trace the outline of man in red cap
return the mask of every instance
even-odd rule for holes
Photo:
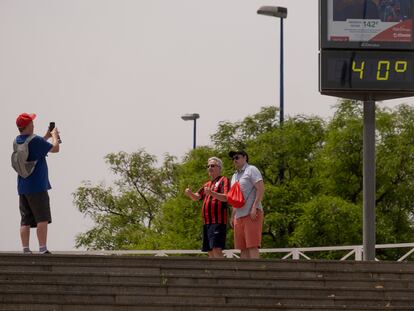
[[[29,245],[30,235],[30,228],[37,228],[37,235],[39,243],[39,250],[40,254],[50,254],[47,248],[47,233],[48,225],[51,221],[50,205],[49,200],[48,191],[51,187],[48,176],[48,169],[46,160],[46,156],[49,152],[54,153],[59,152],[59,133],[57,127],[51,131],[48,129],[44,137],[34,135],[34,126],[33,121],[36,117],[36,114],[21,113],[16,120],[16,124],[20,133],[16,138],[15,143],[19,145],[24,143],[26,139],[30,139],[28,146],[29,155],[26,161],[35,163],[34,169],[29,176],[22,177],[18,175],[17,185],[19,197],[19,205],[21,217],[21,221],[20,234],[24,253],[31,253]],[[47,141],[50,137],[52,139],[51,144]]]

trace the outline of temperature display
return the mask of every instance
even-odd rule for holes
[[[366,91],[374,90],[409,91],[414,91],[414,52],[402,51],[362,51],[328,50],[321,53],[321,68],[322,74],[321,85],[321,89],[351,90]]]

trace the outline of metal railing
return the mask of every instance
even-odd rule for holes
[[[269,253],[277,253],[283,255],[282,259],[291,259],[298,260],[302,258],[309,260],[313,259],[306,254],[311,253],[341,251],[346,253],[340,260],[352,259],[360,262],[363,258],[363,245],[353,245],[351,246],[341,246],[319,247],[287,248],[280,248],[260,249],[260,253],[264,254]],[[103,251],[81,251],[59,252],[52,252],[55,254],[75,254],[108,255],[146,255],[159,256],[182,255],[202,255],[207,253],[197,250],[110,250],[106,251],[102,250]],[[397,260],[399,262],[407,260],[414,252],[414,243],[401,243],[399,244],[382,244],[376,245],[376,249],[407,249],[407,252]],[[229,249],[223,251],[225,258],[239,258],[240,250]]]

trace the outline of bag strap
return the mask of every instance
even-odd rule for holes
[[[18,150],[17,149],[17,146],[20,145],[25,144],[29,144],[31,140],[35,138],[36,136],[35,134],[31,134],[31,136],[30,134],[22,144],[18,144],[17,142],[17,138],[14,139],[13,146],[14,151]]]
[[[29,144],[31,140],[35,138],[37,136],[35,134],[31,134],[26,140],[27,141],[23,142]]]
[[[254,184],[253,186],[249,193],[245,199],[245,201],[246,203],[250,195],[253,191],[255,189]],[[237,179],[237,172],[234,173],[235,177],[235,182],[238,182],[239,184],[240,178],[244,175],[244,171],[243,173],[239,179]]]

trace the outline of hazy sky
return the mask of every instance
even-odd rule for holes
[[[0,251],[20,250],[18,198],[16,191],[16,176],[10,165],[12,142],[17,133],[15,118],[22,112],[36,113],[35,130],[43,136],[49,121],[55,121],[62,137],[61,152],[48,157],[51,184],[53,188],[50,192],[53,222],[49,228],[49,249],[54,250],[73,250],[75,234],[86,230],[92,224],[73,207],[72,194],[83,180],[111,183],[111,177],[103,158],[107,153],[122,151],[132,152],[141,148],[161,158],[167,152],[180,158],[192,148],[192,123],[181,120],[181,114],[196,112],[200,114],[197,130],[197,145],[207,145],[219,122],[225,120],[234,122],[259,111],[262,106],[279,105],[279,19],[257,15],[256,10],[263,5],[288,6],[288,17],[285,21],[285,115],[312,114],[330,118],[336,99],[318,94],[318,0],[259,1],[255,0],[46,0],[0,0],[0,68],[1,136],[2,146],[0,154],[1,185]],[[32,230],[31,247],[37,249],[36,233]],[[413,99],[397,101],[411,103]]]

